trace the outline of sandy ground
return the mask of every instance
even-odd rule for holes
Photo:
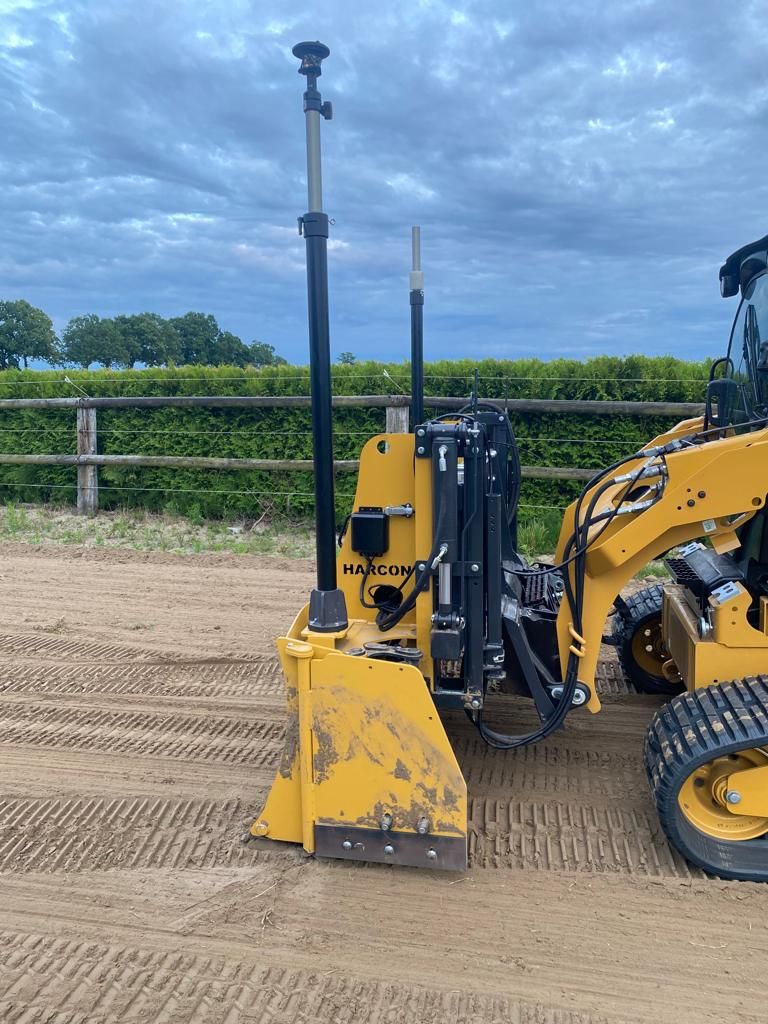
[[[603,1022],[765,1022],[764,971],[768,949],[768,887],[708,879],[675,856],[659,833],[640,762],[641,735],[655,701],[628,694],[613,661],[602,665],[603,714],[574,716],[568,729],[544,745],[517,752],[488,751],[458,717],[447,721],[471,794],[471,868],[465,875],[316,861],[283,844],[238,841],[268,789],[281,746],[284,706],[271,637],[286,627],[311,583],[310,564],[244,556],[176,556],[6,546],[0,571],[0,1018],[9,1024],[313,1022],[580,1024]]]

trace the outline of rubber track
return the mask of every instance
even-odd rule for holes
[[[244,722],[232,717],[191,716],[175,713],[149,715],[131,711],[112,711],[43,705],[15,705],[3,707],[0,717],[0,743],[31,744],[58,748],[158,756],[183,760],[202,760],[262,766],[276,763],[284,732],[283,722]]]
[[[714,685],[678,696],[660,709],[649,724],[645,744],[645,766],[660,821],[670,841],[692,861],[709,872],[725,878],[768,882],[768,842],[764,838],[740,842],[720,841],[705,835],[691,825],[684,816],[678,802],[678,796],[681,786],[694,769],[716,757],[749,748],[768,746],[768,677],[760,676],[731,683]]]
[[[441,1024],[450,1021],[474,1024],[502,1021],[506,1024],[608,1024],[607,1019],[518,1001],[512,998],[432,989],[358,979],[333,973],[318,974],[177,951],[157,952],[138,948],[6,931],[0,933],[0,1017],[4,1024],[137,1024],[151,1020],[155,1024],[228,1024],[239,1020],[263,1024],[312,1024],[323,1019],[348,1024],[364,1019],[372,1024],[399,1021]]]
[[[616,617],[617,621],[614,636],[614,641],[617,660],[625,680],[628,692],[645,693],[662,696],[676,695],[682,687],[663,683],[654,686],[649,675],[647,687],[643,685],[643,671],[636,666],[634,671],[640,675],[640,679],[633,679],[633,666],[627,663],[628,654],[625,648],[637,629],[638,622],[647,615],[658,615],[662,603],[663,589],[661,585],[655,584],[638,591],[627,599],[623,610],[619,611]]]

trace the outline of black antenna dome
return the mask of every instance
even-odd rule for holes
[[[321,75],[321,62],[330,55],[330,50],[326,45],[318,41],[305,41],[295,45],[292,50],[293,55],[302,61],[299,71],[300,74],[316,76]]]

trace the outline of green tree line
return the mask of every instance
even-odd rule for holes
[[[0,301],[0,370],[27,368],[30,361],[40,361],[55,366],[73,365],[86,369],[93,365],[110,368],[132,368],[140,364],[149,367],[183,365],[258,367],[283,365],[287,361],[276,353],[273,346],[257,340],[247,344],[234,334],[221,328],[213,315],[191,311],[181,316],[167,319],[150,312],[104,318],[91,314],[74,317],[68,322],[58,339],[48,314],[24,300]]]

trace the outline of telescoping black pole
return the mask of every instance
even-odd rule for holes
[[[422,423],[424,416],[423,336],[424,281],[421,265],[420,227],[414,226],[412,230],[412,267],[409,279],[411,316],[411,429]]]
[[[306,246],[314,476],[317,571],[317,586],[311,593],[309,605],[309,628],[318,632],[333,632],[347,628],[348,622],[344,594],[337,587],[333,447],[327,263],[328,216],[323,212],[320,135],[320,117],[331,120],[332,114],[331,103],[323,103],[317,85],[322,62],[330,53],[328,46],[316,41],[298,43],[291,52],[302,61],[298,72],[306,76],[307,86],[303,99],[306,124],[308,211],[299,221],[299,230],[304,234]]]

